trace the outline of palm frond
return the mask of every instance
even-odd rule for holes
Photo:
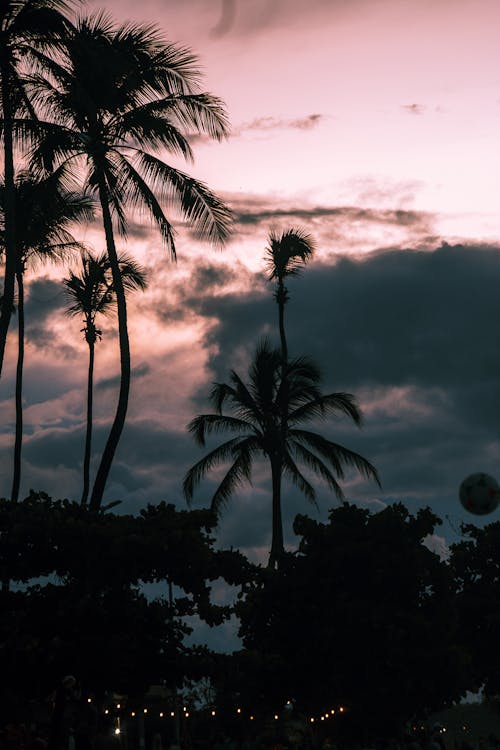
[[[128,201],[132,206],[140,208],[147,208],[150,216],[157,226],[164,243],[170,253],[172,259],[175,260],[176,255],[175,248],[175,233],[173,227],[166,217],[153,191],[141,175],[128,160],[123,157],[120,153],[116,151],[115,156],[119,161],[121,169],[121,190],[123,197],[126,194]]]
[[[125,142],[125,138],[132,138],[143,149],[155,149],[164,148],[173,153],[181,156],[192,163],[193,154],[189,143],[181,131],[165,117],[164,111],[166,107],[164,103],[157,101],[152,101],[117,116],[114,130],[118,141]]]
[[[233,456],[236,456],[235,460],[217,488],[212,498],[211,504],[211,508],[218,518],[220,513],[236,490],[245,480],[251,484],[251,477],[252,457],[257,448],[253,438],[247,438],[239,443],[237,448],[233,449]]]
[[[226,431],[229,432],[247,432],[253,429],[252,425],[244,420],[229,416],[218,414],[204,414],[196,416],[186,427],[193,437],[196,443],[202,446],[206,445],[206,438],[208,435],[215,434]]]
[[[278,235],[274,230],[270,233],[264,257],[265,265],[269,280],[282,280],[287,276],[297,275],[302,267],[310,260],[315,250],[315,242],[310,235],[299,229],[291,228]]]
[[[229,122],[222,100],[208,93],[189,93],[187,94],[178,94],[168,97],[163,100],[165,114],[171,117],[179,126],[189,132],[193,130],[197,133],[206,134],[210,137],[219,141],[229,135]]]
[[[344,478],[343,467],[353,467],[365,478],[375,480],[379,487],[381,486],[377,470],[370,462],[359,454],[337,443],[331,441],[316,433],[304,430],[293,429],[289,431],[289,435],[294,441],[311,447],[327,460],[332,466],[340,478]]]
[[[337,498],[341,501],[345,499],[343,491],[340,485],[330,470],[321,459],[317,456],[305,445],[290,436],[287,442],[287,446],[288,450],[294,453],[304,464],[308,468],[323,479],[334,492]],[[343,479],[343,473],[339,473],[339,477]]]
[[[186,474],[183,483],[183,491],[186,499],[189,503],[193,497],[194,490],[207,473],[213,468],[218,465],[228,461],[234,456],[233,451],[241,441],[241,437],[237,437],[229,440],[219,446],[210,452],[193,466]]]
[[[361,426],[362,422],[362,414],[353,395],[345,392],[339,392],[330,394],[320,395],[311,401],[307,401],[291,411],[288,416],[288,424],[293,425],[316,418],[323,418],[330,414],[342,414],[351,418],[357,426]]]
[[[151,183],[151,188],[160,195],[160,200],[180,209],[181,213],[189,222],[193,226],[195,234],[201,239],[206,239],[219,247],[229,238],[232,214],[229,208],[207,188],[205,184],[168,165],[153,155],[141,151],[137,153],[141,169]]]
[[[304,476],[294,461],[289,451],[285,451],[283,459],[283,467],[285,475],[291,480],[294,485],[298,487],[300,491],[304,494],[307,500],[317,508],[316,493],[313,487],[310,483]]]

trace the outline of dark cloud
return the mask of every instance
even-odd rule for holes
[[[256,132],[266,132],[290,130],[306,131],[311,130],[327,119],[326,115],[318,113],[312,113],[303,117],[286,119],[269,116],[260,117],[250,121],[232,126],[229,138],[237,138],[247,133]],[[193,145],[210,143],[214,140],[204,134],[192,133],[188,135],[189,144]]]
[[[116,375],[114,376],[102,379],[96,382],[95,387],[95,391],[100,391],[117,388],[120,384],[120,375]],[[151,372],[151,367],[145,362],[143,362],[132,368],[131,373],[132,379],[136,379],[141,378],[147,375]]]
[[[427,226],[431,214],[416,211],[397,209],[367,209],[356,207],[336,207],[314,206],[309,208],[292,207],[283,209],[275,208],[256,210],[244,210],[235,212],[235,223],[253,225],[270,222],[275,219],[295,219],[306,221],[316,218],[334,218],[350,222],[362,221],[383,224],[395,224],[401,226]]]
[[[402,105],[402,109],[408,113],[414,115],[422,115],[425,111],[425,107],[422,105],[417,103],[408,104]]]
[[[250,131],[262,131],[285,130],[291,129],[294,130],[309,130],[315,127],[325,120],[326,116],[318,113],[314,113],[301,118],[289,119],[281,119],[270,116],[257,118],[247,123],[236,126],[232,132],[232,136],[238,136]]]
[[[191,319],[200,312],[205,313],[202,309],[204,300],[216,297],[229,297],[223,291],[235,281],[240,286],[255,286],[254,275],[241,263],[237,261],[231,264],[192,261],[189,276],[165,286],[152,308],[148,307],[148,312],[156,317],[162,322],[167,323]]]
[[[234,214],[234,232],[240,236],[250,236],[257,229],[267,229],[279,226],[284,228],[307,225],[320,243],[334,242],[343,248],[360,240],[366,249],[367,238],[370,234],[370,227],[386,227],[392,232],[398,232],[399,241],[405,240],[411,247],[424,243],[428,244],[433,235],[434,217],[431,213],[401,208],[385,208],[350,206],[309,205],[301,206],[275,201],[263,200],[255,196],[243,196],[233,195],[228,199]]]
[[[302,352],[305,342],[310,353],[324,363],[325,369],[339,384],[356,386],[408,384],[435,385],[448,388],[459,382],[463,385],[498,377],[500,361],[494,326],[500,315],[500,298],[496,292],[500,283],[500,249],[491,247],[455,246],[444,245],[434,251],[396,250],[375,252],[359,259],[340,257],[334,265],[311,264],[301,277],[290,281],[291,300],[286,310],[291,352]],[[270,294],[255,293],[200,300],[200,311],[211,316],[218,315],[220,322],[213,335],[217,337],[221,352],[229,352],[252,331],[263,330],[266,322],[275,325]]]

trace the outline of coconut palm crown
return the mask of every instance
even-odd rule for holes
[[[345,469],[353,468],[366,478],[380,482],[375,467],[361,455],[312,431],[303,428],[302,424],[333,416],[347,416],[357,425],[361,425],[361,413],[353,396],[344,392],[323,394],[319,387],[321,376],[316,364],[307,357],[296,358],[287,363],[283,377],[281,352],[264,341],[258,347],[249,371],[248,385],[232,370],[229,383],[215,383],[209,398],[216,413],[198,415],[188,424],[188,429],[198,444],[205,447],[208,436],[225,432],[235,435],[211,451],[187,472],[183,485],[184,495],[189,503],[199,482],[217,465],[230,465],[212,497],[211,507],[218,515],[243,481],[251,482],[252,463],[257,456],[263,456],[270,462],[272,482],[272,537],[269,566],[277,566],[284,555],[283,530],[281,504],[281,480],[283,474],[303,493],[308,501],[316,505],[316,491],[303,471],[304,467],[325,482],[339,500],[345,499],[340,482],[345,478]],[[284,413],[286,430],[282,431],[282,417]],[[224,405],[229,407],[230,414],[223,414]]]

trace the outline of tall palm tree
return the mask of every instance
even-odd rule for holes
[[[279,234],[273,231],[270,233],[264,257],[269,280],[276,282],[275,299],[278,305],[279,317],[279,328],[281,347],[281,354],[284,366],[288,358],[288,350],[284,322],[284,308],[289,299],[288,289],[285,285],[285,278],[298,275],[302,266],[310,260],[315,250],[315,243],[310,235],[298,229],[291,228]]]
[[[171,256],[175,257],[174,230],[162,207],[175,205],[200,236],[216,244],[223,244],[229,233],[230,211],[204,184],[158,158],[153,152],[171,152],[191,160],[191,148],[184,132],[204,133],[216,139],[224,137],[229,129],[221,100],[198,90],[199,74],[194,56],[184,48],[165,43],[154,28],[128,24],[117,28],[105,14],[98,14],[79,21],[62,57],[51,64],[50,77],[33,77],[37,100],[50,114],[52,123],[46,123],[46,138],[33,153],[33,162],[51,168],[54,163],[69,161],[84,170],[86,187],[98,196],[117,305],[119,334],[121,379],[116,413],[96,476],[89,505],[92,510],[100,508],[107,479],[124,424],[127,410],[131,371],[126,302],[115,243],[115,229],[127,235],[126,205],[146,211],[156,225]]]
[[[84,324],[82,331],[89,348],[89,360],[87,386],[87,400],[86,431],[83,466],[83,486],[81,505],[86,507],[90,486],[90,466],[93,416],[93,384],[95,345],[98,339],[102,339],[102,331],[96,326],[96,320],[99,315],[107,316],[116,306],[116,299],[108,256],[105,252],[96,258],[89,253],[82,257],[80,274],[70,272],[70,276],[63,280],[69,304],[66,312],[72,316],[82,316]],[[122,255],[117,258],[124,288],[128,292],[146,288],[146,279],[144,271],[130,258]]]
[[[89,220],[93,214],[93,204],[89,197],[68,189],[66,169],[60,168],[46,179],[38,180],[26,172],[19,173],[15,180],[15,209],[18,219],[16,233],[16,257],[15,276],[17,287],[18,352],[16,372],[15,402],[16,416],[13,476],[11,501],[18,502],[21,471],[21,457],[23,433],[23,413],[22,398],[25,328],[24,303],[24,273],[28,267],[33,267],[37,262],[58,261],[66,259],[71,252],[82,249],[82,245],[75,240],[68,228],[75,222]],[[0,250],[6,252],[7,188],[4,182],[0,186]]]
[[[68,32],[69,22],[65,15],[71,5],[65,0],[3,0],[0,4],[0,92],[1,118],[0,137],[3,141],[5,230],[5,261],[3,297],[0,319],[0,375],[2,370],[8,329],[13,308],[16,265],[15,173],[14,164],[15,138],[15,119],[21,115],[36,119],[36,115],[26,89],[26,67],[29,62],[58,42]]]
[[[283,377],[281,353],[265,341],[258,347],[249,371],[249,381],[247,386],[235,371],[231,371],[230,384],[216,382],[209,397],[216,413],[198,415],[188,424],[188,429],[198,444],[205,447],[207,435],[229,432],[237,435],[211,451],[188,471],[184,479],[183,488],[186,499],[190,502],[196,487],[205,475],[217,465],[231,463],[213,496],[210,507],[218,514],[243,480],[251,481],[252,460],[261,454],[270,462],[272,485],[272,540],[269,561],[270,567],[277,567],[284,553],[281,495],[282,472],[294,483],[311,503],[316,503],[316,491],[296,463],[301,463],[327,483],[339,500],[344,497],[339,480],[344,479],[344,468],[353,467],[365,477],[373,479],[380,484],[376,469],[370,462],[357,453],[316,433],[299,427],[305,422],[338,415],[349,416],[358,427],[361,423],[361,413],[353,396],[347,393],[322,394],[319,388],[321,378],[318,368],[310,359],[303,357],[294,359],[287,363]],[[286,435],[282,443],[281,419],[284,412],[286,416]],[[222,414],[226,402],[232,414]]]

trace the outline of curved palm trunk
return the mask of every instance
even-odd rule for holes
[[[112,463],[121,435],[124,425],[127,411],[130,386],[130,351],[127,324],[127,314],[125,293],[119,267],[113,231],[112,220],[107,197],[107,190],[104,175],[100,174],[99,183],[99,197],[102,210],[107,249],[116,297],[118,320],[121,376],[118,402],[114,420],[101,459],[96,475],[89,505],[91,510],[98,510],[101,506],[106,483],[108,478]]]
[[[5,204],[4,208],[5,222],[5,262],[3,300],[0,318],[0,377],[2,371],[7,337],[14,301],[14,293],[16,258],[15,210],[14,169],[13,144],[13,128],[9,84],[8,86],[9,75],[7,70],[1,69],[2,85],[4,156]]]
[[[95,346],[95,336],[91,328],[87,340],[89,348],[89,363],[88,372],[87,395],[86,433],[84,454],[83,471],[83,489],[81,501],[81,506],[86,507],[90,485],[90,465],[91,449],[92,427],[93,397],[93,379]]]
[[[273,568],[278,568],[284,554],[283,529],[281,507],[281,492],[282,462],[281,455],[277,452],[271,459],[272,487],[272,537],[270,554],[268,563],[268,567]]]
[[[24,353],[24,292],[23,273],[18,271],[16,275],[18,290],[18,355],[16,373],[15,396],[15,411],[16,415],[15,436],[14,455],[13,478],[11,494],[11,498],[12,502],[18,502],[19,494],[21,471],[21,460],[23,429],[23,413],[22,396]]]
[[[278,540],[276,544],[280,547],[274,555],[272,546],[269,562],[269,566],[278,568],[280,560],[284,553],[283,532],[281,509],[281,482],[283,466],[283,452],[286,446],[288,406],[288,391],[286,377],[286,368],[288,360],[288,350],[284,322],[284,311],[286,299],[286,290],[281,278],[278,283],[278,288],[276,297],[278,304],[280,341],[281,341],[281,383],[280,426],[280,449],[277,459],[278,465],[274,472],[278,475],[276,480],[273,473],[273,541],[276,531],[279,524]],[[275,482],[277,486],[277,500],[275,500]]]

